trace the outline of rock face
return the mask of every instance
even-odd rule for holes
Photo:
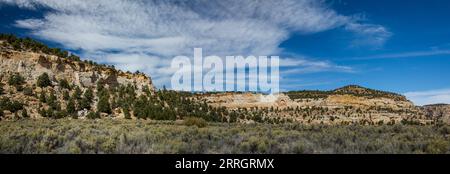
[[[381,124],[398,123],[404,121],[414,122],[417,124],[428,124],[432,122],[431,117],[427,117],[424,113],[404,96],[392,93],[374,90],[352,85],[354,86],[348,86],[331,91],[298,91],[290,92],[274,95],[267,95],[251,93],[226,93],[202,95],[203,99],[213,106],[218,107],[225,107],[231,110],[250,109],[254,108],[265,109],[273,112],[273,114],[267,114],[271,117],[286,119],[306,123],[343,123],[341,124],[352,123]]]
[[[92,89],[94,94],[93,100],[88,103],[93,110],[96,110],[96,105],[99,100],[97,95],[98,91],[96,90],[97,84],[101,84],[109,89],[113,87],[124,86],[132,86],[133,90],[138,96],[146,92],[147,88],[151,93],[155,93],[155,88],[150,78],[143,74],[139,73],[128,73],[103,65],[98,65],[94,63],[86,61],[78,61],[47,54],[41,52],[25,51],[26,50],[18,51],[7,45],[0,44],[0,85],[2,86],[3,92],[0,97],[2,99],[7,98],[13,101],[18,101],[22,103],[29,116],[33,118],[39,118],[43,115],[39,113],[41,109],[46,109],[50,108],[48,103],[42,102],[39,98],[43,90],[48,97],[49,93],[55,93],[58,104],[54,105],[59,109],[65,109],[68,104],[68,100],[61,97],[66,93],[71,96],[74,95],[74,88],[78,87],[82,95],[88,89]],[[51,87],[41,88],[37,86],[38,77],[47,72],[51,82]],[[9,78],[14,75],[18,75],[23,77],[24,84],[20,84],[20,89],[9,84]],[[71,87],[72,86],[71,90],[63,89],[59,82],[65,79]],[[7,118],[13,118],[23,114],[19,112],[14,114],[6,112],[2,113]],[[79,112],[78,116],[82,117],[87,115],[88,111],[84,110],[83,112]],[[108,99],[110,103],[114,103],[116,98],[112,96]],[[112,116],[123,115],[118,111],[113,111]]]
[[[441,120],[443,123],[450,124],[450,105],[448,104],[436,104],[434,105],[426,105],[419,108],[424,112],[425,116],[426,115],[430,118],[437,120]]]
[[[0,74],[5,75],[17,73],[24,77],[26,82],[34,85],[41,74],[46,73],[54,80],[65,79],[74,84],[82,88],[89,87],[95,87],[97,82],[101,81],[110,86],[116,86],[120,83],[125,85],[130,84],[136,85],[140,89],[147,85],[150,89],[154,89],[151,79],[142,74],[133,74],[120,71],[107,67],[102,67],[97,65],[93,65],[79,61],[73,61],[66,59],[60,58],[56,56],[30,52],[22,52],[11,50],[2,49],[1,51],[0,60]]]

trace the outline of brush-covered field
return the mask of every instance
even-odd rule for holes
[[[0,121],[0,153],[127,153],[190,153],[198,154],[235,153],[261,153],[265,154],[292,153],[349,153],[353,154],[378,153],[450,153],[450,126],[409,126],[405,125],[379,126],[337,126],[286,124],[281,125],[261,124],[246,124],[209,123],[203,124],[184,122],[169,122],[134,120],[76,120],[64,119],[54,120],[46,119],[36,120],[27,119],[15,121]]]

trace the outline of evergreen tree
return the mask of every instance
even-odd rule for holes
[[[89,88],[85,91],[84,96],[84,98],[88,100],[86,101],[92,102],[92,101],[94,97],[93,92],[91,88]]]
[[[24,95],[31,96],[33,96],[33,89],[30,87],[25,87],[23,91]]]
[[[64,90],[63,94],[63,98],[66,102],[67,101],[70,99],[70,95],[69,92],[70,91]]]
[[[16,86],[14,87],[20,86],[25,83],[25,80],[20,74],[16,73],[12,75],[11,75],[8,80],[8,84],[12,86]]]
[[[43,73],[43,74],[39,76],[37,82],[37,86],[42,88],[46,87],[51,86],[51,81],[48,74],[47,73]]]
[[[67,113],[72,114],[74,114],[76,112],[75,103],[74,99],[69,99],[68,103],[66,107],[66,109]]]
[[[100,118],[100,114],[97,112],[95,112],[91,111],[86,117],[89,119],[99,119]]]
[[[40,96],[39,97],[39,101],[43,103],[46,103],[46,91],[44,90],[42,90]]]
[[[81,109],[85,109],[90,110],[91,108],[91,103],[88,99],[84,98],[82,98],[79,102],[79,108]]]
[[[77,100],[81,99],[82,92],[80,88],[77,86],[76,85],[75,90],[72,96],[73,99]]]
[[[109,114],[113,113],[111,111],[111,109],[109,101],[109,96],[107,95],[102,95],[104,96],[100,96],[99,101],[97,104],[97,108],[98,112],[100,112]]]
[[[104,90],[104,86],[103,81],[101,78],[99,81],[98,79],[97,86],[97,92],[99,93]]]
[[[29,117],[26,109],[23,109],[22,114],[22,118],[28,118]]]
[[[128,108],[124,108],[123,110],[125,119],[131,119],[131,115]]]
[[[49,95],[47,99],[47,104],[54,109],[58,108],[57,107],[57,98],[54,91],[52,90],[51,90]]]
[[[88,88],[84,93],[83,97],[79,102],[79,106],[81,109],[85,109],[90,110],[91,108],[91,104],[93,100],[94,97],[92,89]]]
[[[62,79],[60,80],[59,81],[59,86],[64,89],[70,89],[70,85],[66,79]]]
[[[0,84],[0,94],[1,96],[4,92],[3,84],[1,82]]]

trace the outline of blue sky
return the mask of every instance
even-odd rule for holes
[[[328,90],[350,84],[356,84],[372,88],[404,94],[417,104],[450,103],[450,79],[446,77],[450,72],[450,23],[446,21],[450,18],[450,2],[445,0],[376,0],[351,0],[317,1],[309,0],[255,1],[251,0],[245,1],[230,0],[226,1],[146,1],[100,0],[95,2],[54,0],[0,0],[0,32],[14,33],[20,36],[29,36],[42,41],[52,46],[62,47],[78,54],[84,58],[115,65],[119,68],[132,71],[139,70],[150,74],[158,86],[167,85],[173,72],[169,68],[171,58],[177,55],[191,55],[194,47],[202,47],[206,55],[280,55],[282,62],[292,62],[293,66],[281,67],[281,89],[286,90],[317,89]]]

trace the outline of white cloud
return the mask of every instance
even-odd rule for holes
[[[450,55],[450,50],[433,49],[435,50],[421,51],[416,51],[399,53],[385,54],[369,56],[361,57],[356,57],[351,59],[356,60],[362,60],[381,59],[386,59],[405,58],[409,58],[420,57],[431,56],[446,55]]]
[[[369,24],[349,23],[345,26],[346,31],[347,30],[356,33],[356,39],[353,41],[352,46],[356,47],[365,46],[370,46],[374,48],[379,48],[383,46],[387,40],[388,39],[392,36],[392,33],[390,32],[384,27],[380,25]]]
[[[309,73],[326,72],[341,72],[352,73],[356,71],[351,67],[338,65],[328,61],[312,60],[307,59],[303,58],[287,58],[279,61],[284,63],[280,63],[280,66],[283,66],[288,68],[280,72],[282,75],[303,74]]]
[[[445,103],[450,104],[450,89],[437,89],[439,90],[420,91],[412,92],[408,92],[404,94],[408,99],[412,101],[417,105],[424,105],[441,103]]]
[[[158,78],[167,83],[170,75],[168,70],[159,64],[168,65],[168,60],[178,55],[184,55],[191,56],[195,47],[203,48],[204,55],[217,55],[221,56],[232,55],[277,55],[283,52],[278,46],[293,33],[311,34],[341,27],[356,34],[358,42],[379,47],[389,38],[390,34],[383,26],[359,23],[357,18],[338,14],[323,1],[311,0],[269,0],[253,1],[231,0],[207,0],[149,1],[103,0],[89,1],[67,0],[0,0],[0,4],[8,4],[29,9],[49,9],[41,19],[23,19],[16,21],[15,27],[30,29],[32,34],[41,38],[59,43],[69,49],[80,50],[82,55],[106,63],[116,64],[120,68],[127,70],[133,70],[138,69],[151,75],[153,79]],[[340,67],[324,60],[316,62],[302,62],[303,68],[309,72],[343,70],[348,70],[349,67]]]

